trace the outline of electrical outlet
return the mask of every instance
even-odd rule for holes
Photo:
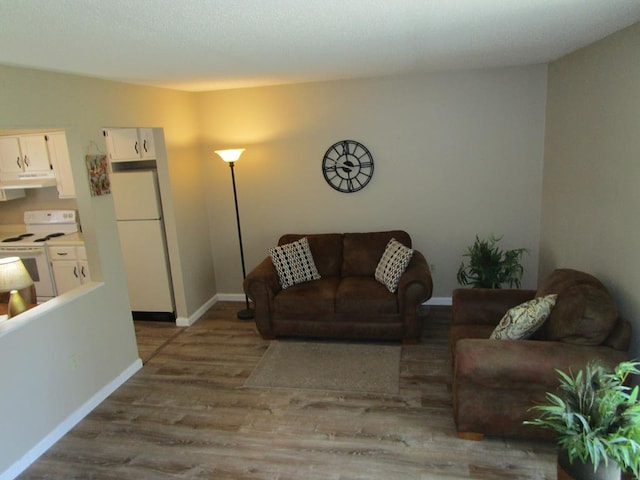
[[[75,370],[76,369],[78,368],[79,364],[79,359],[77,354],[75,353],[69,357],[71,368]]]

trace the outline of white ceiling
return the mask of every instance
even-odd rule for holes
[[[602,38],[640,20],[640,0],[0,0],[0,63],[192,91],[196,91],[339,79],[370,77],[416,72],[545,63]]]

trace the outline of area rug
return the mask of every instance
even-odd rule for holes
[[[321,390],[348,392],[388,394],[397,394],[399,389],[400,346],[390,345],[285,341],[273,341],[244,385],[249,388],[279,388]]]

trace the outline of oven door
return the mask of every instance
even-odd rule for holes
[[[10,248],[4,248],[0,249],[0,258],[3,258],[15,256],[19,257],[22,261],[34,282],[38,303],[48,300],[56,296],[55,286],[53,280],[51,269],[46,250],[44,247],[15,246]]]

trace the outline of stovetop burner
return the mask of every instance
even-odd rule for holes
[[[14,237],[7,238],[2,240],[2,243],[11,242],[17,242],[21,241],[26,238],[30,237],[35,235],[32,233],[25,233]]]
[[[44,237],[40,238],[34,240],[34,242],[43,242],[48,240],[52,238],[59,237],[64,235],[66,234],[61,232],[57,232],[55,233],[49,234]]]

